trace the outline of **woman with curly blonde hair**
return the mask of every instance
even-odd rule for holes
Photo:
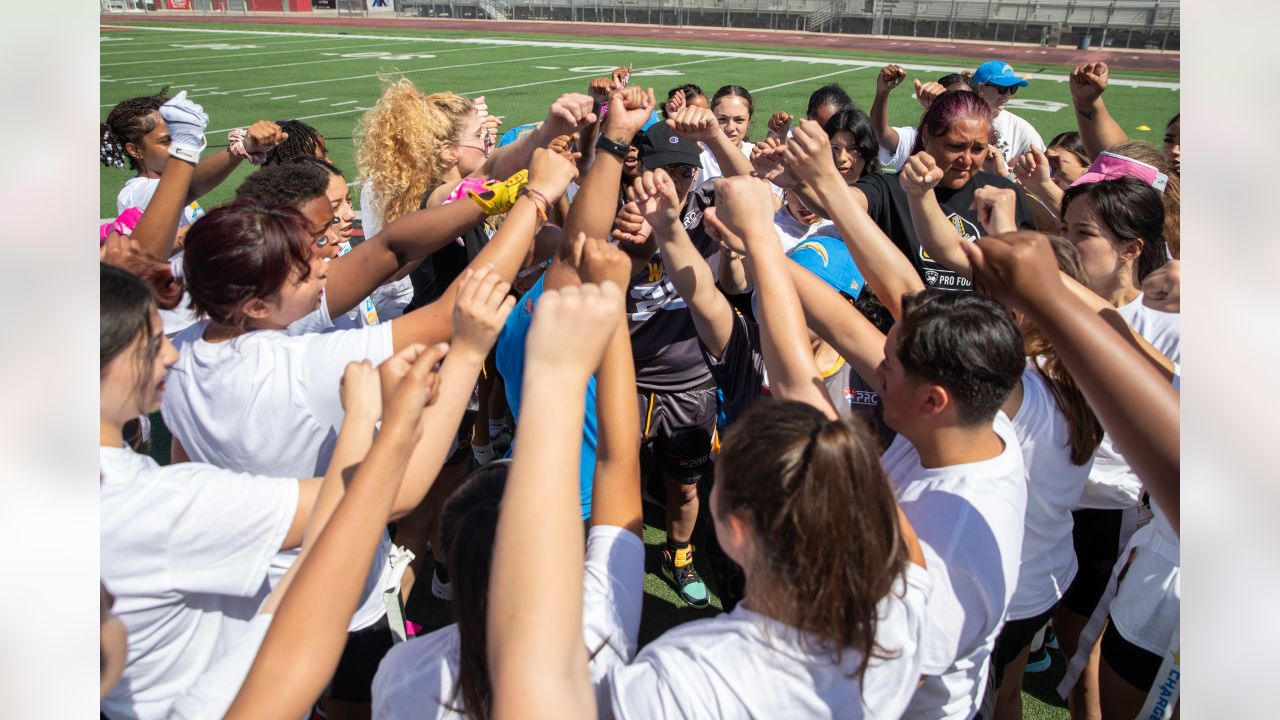
[[[409,79],[390,80],[378,102],[363,115],[357,130],[357,163],[364,182],[361,193],[361,215],[365,235],[370,236],[387,223],[415,210],[441,204],[464,177],[505,178],[527,166],[534,149],[595,119],[587,96],[567,94],[555,101],[541,127],[518,141],[493,152],[493,131],[499,121],[488,113],[483,96],[471,100],[453,92],[421,93]],[[400,307],[391,310],[390,318],[435,300],[489,240],[480,224],[437,252],[412,271],[412,302],[400,294]]]

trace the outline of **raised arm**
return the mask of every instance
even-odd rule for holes
[[[433,429],[419,440],[410,460],[409,470],[396,498],[392,513],[392,520],[406,515],[419,505],[430,489],[446,459],[454,436],[448,429],[459,427],[483,364],[495,342],[516,300],[508,292],[510,285],[485,265],[476,270],[467,269],[459,280],[460,287],[452,314],[452,341],[440,370],[440,386],[437,401],[423,412],[423,422]]]
[[[1006,304],[1027,314],[1053,345],[1110,436],[1176,530],[1180,527],[1180,439],[1179,398],[1177,391],[1138,351],[1107,329],[1106,323],[1062,284],[1048,238],[1038,233],[1023,232],[985,237],[966,245],[977,286]]]
[[[865,196],[858,189],[847,186],[836,169],[825,132],[813,121],[803,121],[795,131],[786,151],[788,168],[814,190],[822,204],[829,209],[833,221],[856,264],[872,289],[896,318],[901,313],[901,295],[923,289],[923,284],[910,262],[867,213]],[[947,227],[954,233],[948,222]]]
[[[521,195],[507,215],[501,227],[492,239],[468,266],[474,270],[489,264],[503,282],[510,283],[523,263],[537,228],[540,213],[545,213],[551,203],[560,197],[576,174],[575,156],[555,153],[545,148],[540,148],[534,154],[530,168],[528,188],[533,191]],[[438,300],[392,321],[393,346],[398,349],[415,342],[428,345],[448,340],[451,329],[451,317],[461,278],[455,280]]]
[[[872,123],[873,130],[876,134],[880,147],[890,152],[895,152],[901,139],[896,130],[890,126],[888,115],[888,105],[891,92],[906,78],[906,73],[899,65],[889,64],[882,68],[877,78],[875,94],[869,115]]]
[[[837,415],[826,391],[809,342],[802,308],[787,268],[791,263],[785,256],[771,220],[770,199],[772,194],[765,182],[756,178],[740,177],[721,180],[717,185],[717,206],[706,214],[704,221],[710,223],[722,234],[731,234],[742,238],[749,257],[748,270],[760,299],[761,350],[769,376],[771,393],[783,399],[808,403],[836,420]]]
[[[303,553],[271,597],[284,594],[253,664],[226,718],[295,717],[304,716],[331,678],[347,640],[347,627],[360,599],[366,577],[414,443],[422,432],[421,415],[434,396],[436,353],[420,352],[383,412],[382,428],[363,462],[325,480],[327,496],[338,497],[333,507],[318,505],[310,523]],[[352,363],[344,376],[344,383],[359,383],[362,390],[378,393],[377,371],[366,363]],[[347,479],[351,485],[339,494],[327,492],[329,484],[343,485]]]
[[[1105,62],[1077,65],[1069,77],[1069,85],[1081,139],[1088,157],[1093,160],[1103,151],[1127,141],[1126,133],[1110,114],[1102,98],[1108,84],[1109,72]]]
[[[931,259],[964,276],[968,277],[968,260],[961,247],[963,239],[947,218],[937,199],[934,189],[943,177],[944,171],[938,167],[933,157],[923,151],[909,158],[899,174],[901,185],[907,195],[914,231],[920,243]]]
[[[543,123],[528,135],[504,147],[495,149],[480,168],[472,176],[485,178],[508,177],[521,169],[529,166],[537,149],[547,147],[553,139],[561,135],[570,134],[596,121],[592,100],[589,96],[578,93],[565,93],[552,104]]]
[[[173,253],[175,239],[185,206],[189,203],[188,196],[196,165],[172,156],[168,162],[152,197],[145,210],[139,218],[130,236],[142,250],[161,260],[168,260]]]
[[[618,322],[596,373],[597,445],[590,524],[627,528],[639,538],[642,534],[642,506],[640,488],[639,440],[641,434],[635,402],[635,371],[629,330],[626,322]],[[603,239],[587,238],[584,243],[581,266],[584,282],[600,285],[607,281],[621,287],[625,286],[631,274],[631,259],[621,250]],[[619,318],[625,311],[624,295],[617,293]]]
[[[681,221],[679,200],[674,183],[663,169],[643,173],[635,182],[632,189],[633,199],[653,231],[670,279],[690,309],[699,338],[710,354],[717,359],[722,358],[731,336],[734,319],[732,307],[716,286],[714,274],[706,261],[692,243]]]
[[[675,134],[690,140],[703,143],[708,148],[719,164],[723,176],[750,175],[752,171],[751,162],[725,135],[711,110],[696,106],[687,106],[665,121]]]
[[[839,352],[865,382],[873,381],[876,370],[884,359],[885,336],[852,305],[821,279],[796,263],[788,263],[788,270],[803,307],[806,323],[815,333]]]
[[[484,211],[468,198],[456,202],[425,208],[400,217],[344,255],[329,262],[327,286],[325,292],[327,307],[331,317],[336,317],[350,310],[381,285],[396,275],[406,266],[423,259],[447,245],[483,219]]]
[[[584,540],[579,512],[578,469],[586,385],[622,317],[620,290],[610,282],[602,286],[587,284],[544,293],[537,306],[528,336],[520,425],[517,431],[515,459],[507,481],[494,542],[487,629],[489,670],[493,688],[492,717],[496,720],[515,718],[594,718],[596,714],[582,626]],[[558,549],[549,555],[539,549],[549,545]]]
[[[1037,228],[1043,232],[1054,234],[1059,232],[1061,223],[1058,212],[1064,192],[1051,180],[1051,170],[1047,156],[1037,147],[1033,145],[1029,151],[1020,156],[1014,161],[1012,169],[1018,180],[1028,192],[1031,208]]]
[[[581,232],[588,237],[607,238],[616,212],[624,159],[609,152],[598,151],[596,159],[583,179],[565,222],[565,236],[572,238]],[[634,87],[614,90],[610,93],[609,111],[603,122],[603,137],[623,146],[629,146],[634,136],[649,116],[655,104],[652,88],[647,91]]]

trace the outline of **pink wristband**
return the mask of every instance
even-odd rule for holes
[[[244,146],[244,139],[247,133],[244,128],[237,128],[232,130],[228,133],[229,147],[229,152],[235,157],[246,160],[255,165],[261,165],[265,163],[266,157],[266,152],[249,153]]]

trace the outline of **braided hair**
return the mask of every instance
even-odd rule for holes
[[[278,120],[276,124],[288,135],[287,139],[267,151],[265,165],[282,164],[301,157],[310,157],[323,158],[327,153],[327,146],[323,137],[315,128],[300,120]]]
[[[142,139],[156,127],[156,116],[161,106],[168,100],[166,87],[154,95],[133,98],[123,101],[115,106],[108,115],[105,122],[100,125],[101,136],[100,143],[100,161],[104,166],[124,169],[126,159],[131,169],[136,171],[140,169],[136,159],[127,153],[126,146],[131,143],[137,145],[141,143]]]

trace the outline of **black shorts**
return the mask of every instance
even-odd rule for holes
[[[382,659],[395,643],[389,628],[388,618],[384,615],[378,622],[367,628],[350,633],[325,697],[335,700],[357,703],[371,703],[371,683]]]
[[[1037,632],[1049,622],[1057,605],[1038,615],[1024,619],[1007,621],[998,636],[992,653],[993,679],[996,687],[1000,686],[1003,672],[1006,666],[1017,659],[1021,652],[1031,644]]]
[[[1073,533],[1073,542],[1078,562],[1078,572],[1061,599],[1062,606],[1083,617],[1091,616],[1107,587],[1121,550],[1120,541],[1124,519],[1125,509],[1081,509],[1072,512],[1074,524]]]
[[[1108,624],[1101,639],[1101,656],[1115,673],[1135,688],[1145,692],[1151,688],[1159,672],[1163,659],[1159,656],[1135,645],[1124,639],[1108,615]]]
[[[714,383],[710,383],[687,391],[666,392],[638,390],[638,402],[642,432],[641,455],[642,474],[649,474],[655,465],[666,474],[685,484],[696,484],[711,467],[711,452],[717,414],[717,395]]]

